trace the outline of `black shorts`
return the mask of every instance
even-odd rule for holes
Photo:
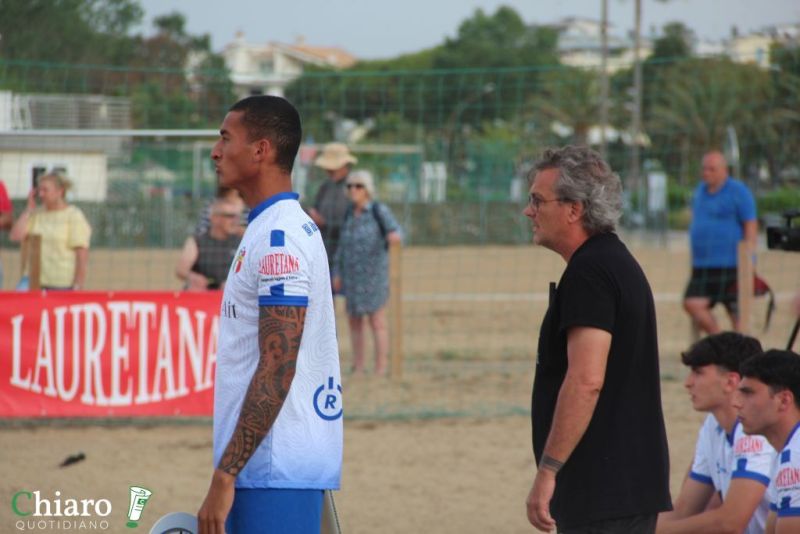
[[[558,534],[654,534],[657,522],[657,514],[646,514],[616,519],[602,520],[592,524],[579,527],[575,527],[562,530],[558,529]]]
[[[709,299],[711,308],[718,303],[722,303],[728,310],[735,310],[737,299],[737,268],[693,268],[691,278],[685,290],[684,298],[701,297]]]

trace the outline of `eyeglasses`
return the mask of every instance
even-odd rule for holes
[[[538,211],[542,205],[551,202],[562,202],[568,200],[563,198],[559,197],[552,199],[544,199],[534,194],[529,194],[529,204],[533,209]]]
[[[364,184],[356,183],[349,183],[351,184],[347,184],[346,186],[348,190],[351,189],[355,188],[358,189],[362,189],[365,187]]]

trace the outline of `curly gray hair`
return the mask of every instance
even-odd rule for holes
[[[559,173],[554,192],[560,199],[582,203],[584,208],[582,223],[583,227],[590,236],[595,234],[614,231],[622,212],[622,185],[619,177],[602,158],[598,153],[588,147],[567,145],[561,148],[547,148],[535,165],[531,175],[531,181],[537,172],[548,169],[557,169]]]

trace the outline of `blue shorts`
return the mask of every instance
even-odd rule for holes
[[[244,489],[236,488],[234,502],[225,524],[226,534],[320,534],[323,499],[323,490],[273,489]]]

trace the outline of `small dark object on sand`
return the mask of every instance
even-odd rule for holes
[[[77,454],[71,455],[66,458],[60,465],[62,468],[78,462],[83,461],[86,457],[83,452],[78,452]]]

